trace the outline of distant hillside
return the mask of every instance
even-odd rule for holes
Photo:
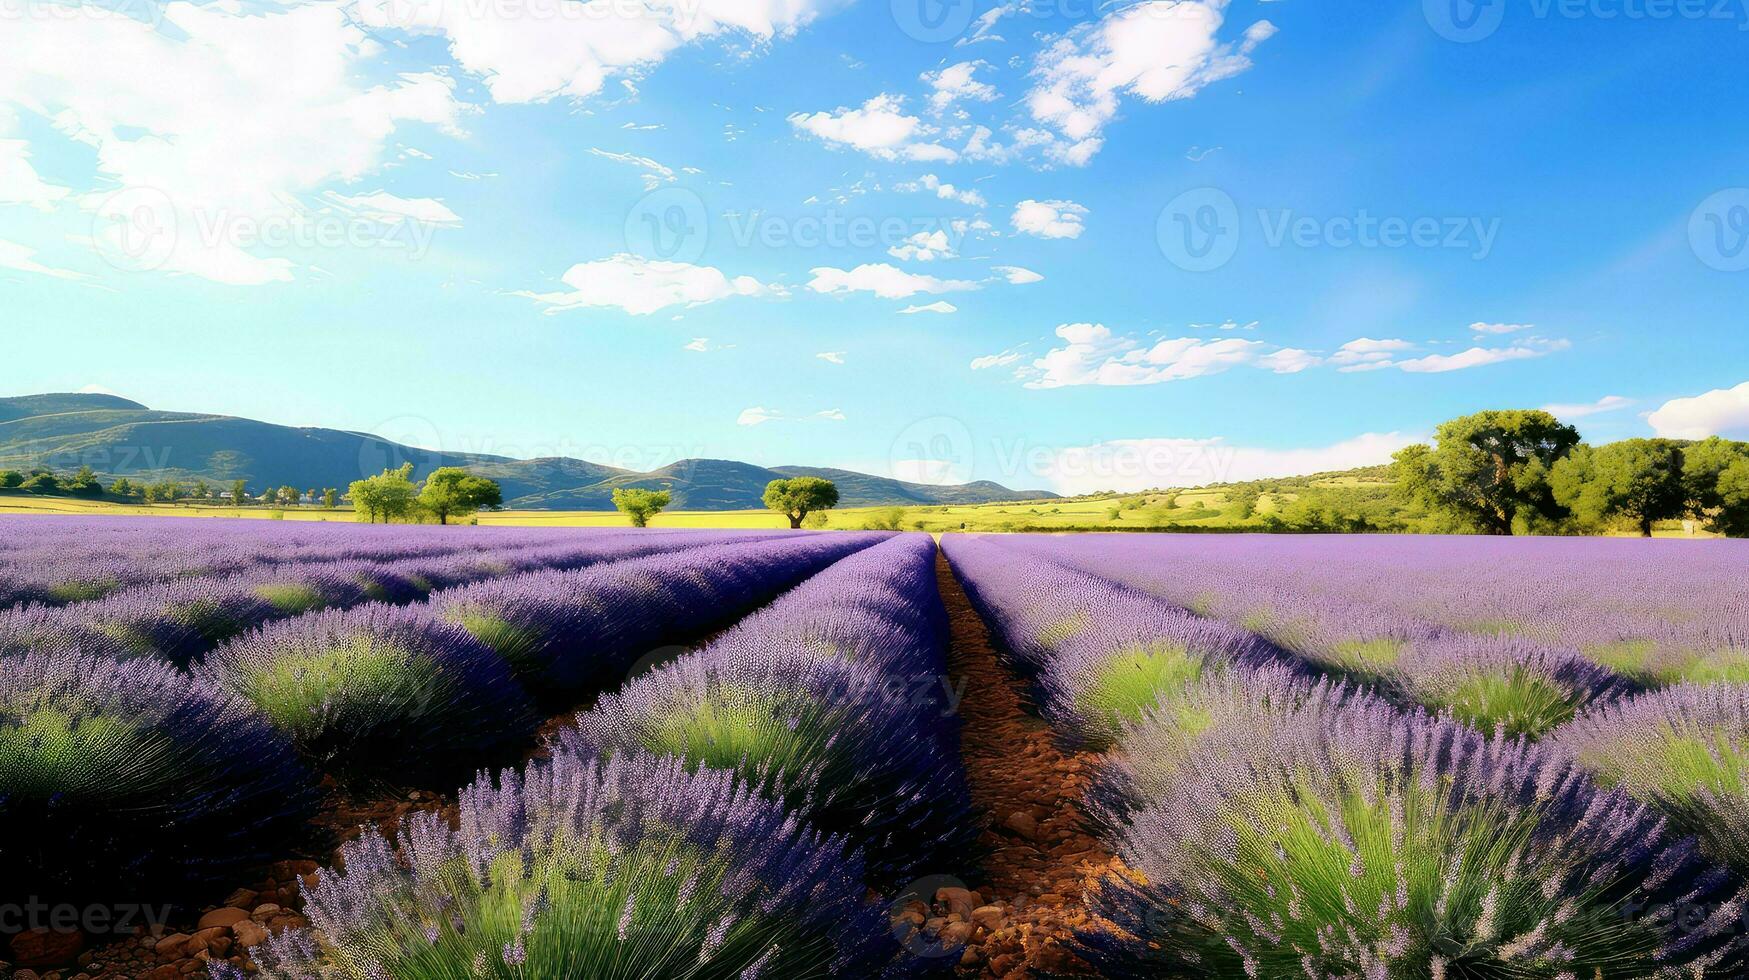
[[[1056,496],[1044,491],[1019,492],[988,482],[942,487],[917,484],[837,469],[786,466],[769,468],[727,460],[693,459],[678,462],[649,473],[616,475],[589,486],[578,487],[516,502],[515,506],[570,510],[612,509],[611,494],[615,488],[667,489],[673,497],[673,510],[741,510],[762,508],[763,491],[770,480],[800,476],[819,476],[833,481],[839,487],[842,507],[930,504],[984,503],[1044,499]]]
[[[507,507],[524,509],[612,510],[611,492],[620,486],[671,490],[675,510],[759,509],[765,485],[774,478],[819,474],[838,482],[845,507],[947,503],[980,503],[1054,497],[1046,491],[1016,491],[988,482],[946,487],[926,486],[841,470],[794,467],[767,468],[724,460],[684,460],[647,474],[570,458],[520,460],[488,455],[438,452],[403,445],[365,433],[319,428],[292,427],[227,416],[158,411],[116,396],[92,394],[45,394],[0,399],[0,469],[25,469],[40,465],[67,472],[88,464],[104,478],[228,482],[242,478],[253,491],[289,484],[300,489],[347,486],[353,480],[411,461],[416,480],[443,466],[462,466],[501,483]]]

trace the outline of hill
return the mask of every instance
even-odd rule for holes
[[[850,471],[801,467],[767,468],[728,460],[684,460],[645,474],[571,458],[517,459],[483,454],[447,453],[403,445],[371,434],[323,428],[293,427],[228,416],[161,411],[115,396],[94,394],[43,394],[0,399],[0,469],[26,470],[39,465],[66,472],[89,464],[103,479],[245,481],[253,491],[287,484],[302,489],[346,486],[352,481],[411,461],[416,480],[443,466],[460,466],[500,482],[507,507],[522,509],[612,510],[611,491],[621,486],[671,490],[675,509],[714,510],[758,509],[768,481],[794,475],[823,475],[838,482],[845,506],[978,503],[1053,497],[1045,491],[1016,491],[988,482],[946,487],[924,486]]]

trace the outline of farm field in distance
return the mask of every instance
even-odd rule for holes
[[[997,534],[830,530],[323,524],[285,521],[0,513],[0,863],[19,912],[0,923],[0,977],[656,977],[1739,976],[1749,969],[1749,867],[1739,846],[1749,815],[1749,545],[1741,541],[1407,535]]]

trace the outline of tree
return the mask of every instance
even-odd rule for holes
[[[247,491],[246,481],[240,479],[233,481],[231,491],[231,497],[233,504],[240,506],[245,502],[248,496]]]
[[[131,499],[135,494],[135,488],[131,481],[124,477],[116,479],[109,490],[115,496],[124,499]]]
[[[350,484],[350,495],[354,502],[358,519],[365,522],[376,523],[380,517],[382,524],[406,517],[415,507],[417,500],[417,490],[411,481],[412,463],[407,463],[395,470],[385,469],[381,474]]]
[[[337,508],[339,495],[336,489],[330,488],[324,490],[321,495],[322,505],[325,509],[332,510]]]
[[[0,471],[0,489],[14,489],[19,487],[25,482],[25,477],[23,473],[11,470]]]
[[[785,515],[789,519],[792,529],[801,529],[804,520],[810,513],[835,507],[840,500],[838,488],[831,481],[815,477],[797,477],[770,481],[765,491],[763,499],[767,508]]]
[[[30,492],[42,494],[55,494],[60,492],[62,488],[60,480],[53,473],[44,471],[35,471],[21,483],[21,489]]]
[[[282,505],[296,505],[300,499],[300,494],[298,490],[291,486],[287,485],[279,488],[276,495],[276,502]]]
[[[1394,454],[1393,475],[1399,495],[1452,519],[1457,523],[1488,534],[1506,535],[1555,521],[1564,516],[1548,483],[1550,467],[1579,444],[1578,432],[1546,412],[1530,410],[1486,411],[1448,421],[1436,429],[1436,445],[1414,444]]]
[[[464,469],[455,467],[446,467],[435,470],[426,480],[419,498],[420,503],[446,525],[451,517],[466,517],[483,508],[496,508],[502,505],[502,490],[497,482],[473,475]]]
[[[66,485],[67,492],[75,496],[86,497],[102,497],[104,488],[89,465],[84,465],[68,481]]]
[[[1684,453],[1683,478],[1689,513],[1706,523],[1707,530],[1733,537],[1749,536],[1749,492],[1749,456],[1749,443],[1737,442],[1715,436],[1686,446]]]
[[[618,510],[627,515],[635,527],[642,528],[647,527],[650,519],[657,515],[671,503],[671,493],[667,490],[655,491],[644,489],[633,488],[629,489],[614,489],[612,493],[613,502]]]
[[[1601,523],[1620,518],[1631,520],[1643,536],[1651,536],[1654,521],[1681,517],[1688,509],[1682,445],[1669,439],[1629,439],[1597,447],[1582,444],[1550,468],[1550,484],[1557,502],[1572,511],[1575,517],[1587,523]]]

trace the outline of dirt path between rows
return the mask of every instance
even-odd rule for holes
[[[974,884],[974,926],[962,966],[962,975],[1012,979],[1091,974],[1064,942],[1087,918],[1081,910],[1083,886],[1113,868],[1112,854],[1083,829],[1079,807],[1096,757],[1089,753],[1063,753],[1053,743],[1049,726],[1024,709],[1022,680],[998,661],[987,626],[975,611],[944,556],[937,555],[937,576],[951,623],[950,674],[965,683],[963,750],[973,800],[991,819],[981,841],[988,851],[983,880]]]

